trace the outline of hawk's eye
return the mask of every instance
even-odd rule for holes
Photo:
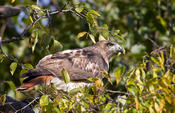
[[[115,44],[111,43],[107,43],[107,46],[113,46]]]

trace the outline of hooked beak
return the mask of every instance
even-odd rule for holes
[[[120,52],[123,56],[124,52],[123,48],[119,48],[118,52]]]
[[[116,44],[115,48],[116,52],[122,54],[123,56],[124,52],[124,51],[122,47],[118,44]]]

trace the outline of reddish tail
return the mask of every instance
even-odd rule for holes
[[[34,78],[24,83],[18,88],[16,89],[19,91],[28,91],[33,89],[35,85],[43,84],[48,82],[54,77],[50,76],[45,75],[41,76],[37,76]]]

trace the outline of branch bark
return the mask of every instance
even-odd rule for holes
[[[14,6],[5,5],[7,6],[0,6],[0,19],[6,18],[18,15],[22,9],[22,8],[18,6],[12,7]]]

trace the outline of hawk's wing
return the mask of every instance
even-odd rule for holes
[[[58,78],[62,78],[61,71],[64,68],[69,74],[71,80],[85,80],[91,77],[99,77],[103,76],[101,72],[102,69],[108,70],[108,65],[103,58],[104,57],[100,54],[94,53],[93,50],[87,50],[80,49],[76,50],[68,50],[51,55],[49,55],[45,57],[41,60],[40,61],[36,67],[35,71],[36,70],[40,70],[41,71],[37,74],[41,73],[45,75],[47,74],[51,74],[57,76]]]

